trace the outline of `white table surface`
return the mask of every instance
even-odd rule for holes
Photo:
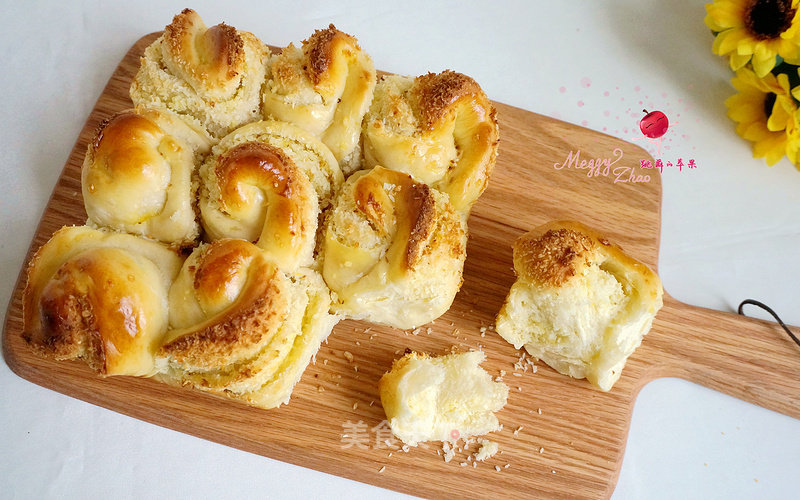
[[[356,36],[380,69],[411,75],[451,68],[474,76],[492,99],[630,139],[636,138],[639,107],[665,110],[673,125],[664,139],[663,159],[695,158],[698,169],[664,172],[661,247],[659,269],[666,291],[688,303],[729,311],[745,298],[757,298],[771,305],[788,323],[799,325],[800,172],[785,160],[772,168],[751,157],[749,145],[735,134],[723,102],[733,91],[727,65],[710,51],[712,36],[704,25],[702,1],[638,0],[494,3],[494,7],[427,1],[384,4],[366,1],[311,2],[296,7],[293,2],[245,1],[236,6],[198,0],[192,5],[210,25],[222,21],[253,32],[275,46],[299,40],[331,22]],[[309,496],[394,497],[396,493],[243,452],[151,425],[44,389],[21,379],[0,363],[0,498],[304,498]],[[83,123],[119,60],[141,35],[162,29],[185,4],[170,2],[12,2],[0,1],[2,145],[5,152],[0,167],[0,302],[4,311],[37,222]],[[800,422],[678,379],[662,379],[645,386],[636,403],[625,457],[614,498],[797,498],[800,473]]]

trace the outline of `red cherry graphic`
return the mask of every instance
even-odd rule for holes
[[[659,111],[648,112],[647,110],[642,110],[646,114],[639,124],[641,132],[646,136],[652,139],[660,138],[668,131],[669,123],[667,116],[663,112]]]

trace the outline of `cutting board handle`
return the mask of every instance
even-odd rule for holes
[[[661,355],[648,358],[657,360],[648,369],[647,380],[665,376],[676,376],[708,387],[758,405],[800,419],[800,348],[777,323],[684,304],[665,294],[664,305],[643,345],[658,351]],[[788,326],[796,332],[796,327]]]

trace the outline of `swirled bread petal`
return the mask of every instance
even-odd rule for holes
[[[326,29],[317,31],[297,48],[292,44],[270,60],[270,73],[263,91],[263,106],[265,116],[295,124],[317,135],[331,150],[346,174],[360,167],[361,155],[359,142],[362,120],[372,98],[376,80],[376,72],[371,59],[359,46],[355,38],[340,31],[331,25]]]
[[[86,227],[65,227],[55,233],[51,239],[36,252],[28,267],[27,282],[23,297],[24,337],[39,353],[59,359],[81,359],[103,375],[128,375],[149,376],[155,372],[154,354],[168,326],[167,297],[169,287],[183,261],[176,253],[159,243],[130,235],[101,231]]]
[[[91,224],[140,235],[179,246],[192,244],[199,235],[199,227],[194,209],[196,193],[193,177],[196,162],[211,149],[211,139],[203,129],[193,126],[167,110],[139,109],[119,112],[101,125],[94,139],[88,146],[82,169],[82,190],[85,208]]]
[[[201,183],[199,201],[202,224],[211,240],[232,237],[255,242],[264,249],[287,271],[312,265],[320,210],[329,204],[333,192],[342,182],[342,175],[335,160],[327,147],[309,133],[293,125],[272,121],[252,123],[236,130],[221,140],[200,170]]]
[[[494,108],[477,83],[471,77],[451,71],[435,74],[431,73],[414,78],[402,76],[385,76],[377,84],[373,101],[363,121],[364,159],[367,168],[377,165],[411,174],[415,178],[449,195],[451,203],[459,212],[466,213],[486,188],[496,160],[499,133]]]
[[[514,243],[514,266],[518,277],[497,317],[496,330],[502,337],[517,348],[524,347],[533,356],[544,361],[559,372],[577,378],[586,378],[601,390],[608,391],[619,378],[627,359],[640,344],[662,304],[662,289],[659,277],[645,265],[629,256],[599,233],[579,223],[570,221],[555,221],[538,227],[522,236]]]
[[[407,174],[375,166],[373,170],[356,172],[346,182],[327,217],[321,254],[323,278],[338,297],[333,309],[351,317],[403,328],[410,328],[429,322],[444,313],[450,306],[460,286],[466,247],[466,227],[461,217],[448,202],[447,196],[413,179]]]
[[[287,275],[261,249],[244,240],[224,239],[198,248],[187,260],[170,290],[170,324],[173,329],[167,334],[158,355],[161,378],[168,382],[187,385],[244,400],[257,406],[272,407],[288,402],[292,389],[322,341],[327,337],[337,318],[328,314],[330,296],[320,277],[309,270]]]
[[[144,51],[140,68],[131,85],[130,94],[135,105],[149,107],[165,107],[179,114],[195,118],[215,137],[221,137],[242,124],[257,120],[260,116],[260,91],[266,76],[266,63],[270,50],[253,34],[222,24],[207,28],[198,14],[190,9],[185,9],[166,27],[163,34]]]

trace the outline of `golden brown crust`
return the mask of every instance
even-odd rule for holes
[[[224,207],[233,204],[241,206],[247,203],[241,191],[241,181],[254,181],[265,186],[271,186],[275,193],[284,198],[291,198],[300,173],[295,164],[283,150],[263,142],[251,141],[236,146],[219,156],[215,165],[214,169],[222,197],[220,201]]]
[[[626,254],[619,246],[611,242],[599,232],[575,221],[551,221],[532,230],[519,238],[514,245],[514,258],[515,270],[519,276],[547,287],[559,287],[572,277],[581,273],[587,265],[612,260],[641,274],[649,282],[659,279],[647,266]]]
[[[39,339],[32,339],[52,351],[57,359],[83,358],[93,368],[104,374],[108,373],[106,350],[125,352],[140,333],[140,321],[144,319],[135,293],[126,288],[124,281],[120,282],[117,273],[120,258],[124,258],[119,251],[104,249],[85,252],[68,261],[60,268],[42,291],[39,303],[43,321]],[[101,326],[103,330],[102,340],[100,332]]]
[[[56,360],[83,359],[94,370],[103,374],[107,374],[105,353],[98,326],[94,316],[91,301],[84,295],[76,295],[67,291],[60,294],[52,290],[40,300],[40,308],[37,312],[41,315],[41,329],[37,331],[24,331],[23,338],[42,355],[52,355]]]
[[[421,260],[437,225],[435,218],[436,207],[434,198],[430,187],[425,184],[414,183],[410,196],[411,200],[409,212],[412,216],[412,224],[406,251],[406,264],[410,270]],[[460,239],[455,237],[452,241],[460,246]],[[456,250],[456,254],[461,253]]]
[[[415,111],[419,118],[421,128],[428,130],[435,128],[436,123],[450,113],[457,102],[462,99],[474,99],[485,105],[487,109],[492,108],[482,90],[475,80],[466,75],[449,70],[436,74],[430,73],[418,77],[410,93],[411,101]]]
[[[143,107],[121,111],[100,124],[93,139],[88,145],[81,171],[81,185],[84,205],[90,224],[143,236],[176,246],[192,246],[200,231],[193,205],[197,187],[192,183],[196,161],[210,149],[211,139],[204,130],[168,110]]]
[[[223,23],[207,29],[199,15],[191,9],[185,9],[175,16],[171,24],[165,27],[164,38],[168,52],[177,64],[190,74],[202,81],[227,80],[236,78],[245,62],[244,41],[236,29]],[[202,57],[198,56],[197,51],[203,51]]]
[[[363,127],[363,146],[365,163],[368,167],[378,165],[412,174],[415,178],[448,195],[453,206],[461,213],[468,213],[472,205],[486,188],[495,164],[499,139],[499,131],[494,107],[475,80],[463,74],[447,70],[437,74],[430,73],[414,78],[395,76],[386,77],[377,85],[375,95]]]
[[[333,60],[339,53],[343,45],[351,45],[354,51],[360,50],[357,40],[353,37],[337,29],[331,23],[327,29],[316,30],[307,40],[303,41],[303,49],[308,62],[305,69],[309,77],[316,86],[328,77],[328,71],[331,66]]]
[[[150,375],[153,368],[152,354],[166,327],[166,289],[181,260],[165,246],[128,235],[104,232],[85,227],[65,227],[55,233],[51,239],[37,251],[27,267],[27,280],[23,296],[23,339],[40,354],[60,360],[81,359],[93,369],[104,375]]]
[[[526,278],[546,286],[557,287],[580,272],[589,262],[590,254],[594,247],[593,241],[585,235],[575,231],[563,228],[549,230],[539,237],[533,238],[526,237],[520,238],[515,245],[515,261],[520,263],[519,273],[524,274]]]
[[[255,246],[243,240],[223,239],[203,247],[195,268],[190,270],[194,275],[192,292],[207,311],[230,299],[230,294],[237,294],[234,300],[217,314],[212,314],[199,324],[172,334],[167,342],[160,349],[162,356],[167,356],[174,362],[206,367],[223,366],[240,359],[242,352],[252,352],[265,343],[276,333],[283,321],[288,309],[287,287],[286,279],[274,264]],[[232,290],[241,285],[241,290]]]
[[[147,141],[164,135],[164,131],[153,121],[131,109],[121,112],[102,122],[99,126],[94,139],[90,144],[87,155],[92,163],[101,161],[103,168],[110,169],[109,175],[134,175],[141,172],[143,168],[159,156],[157,152],[147,146]],[[93,188],[89,186],[90,193]]]
[[[283,270],[290,272],[299,266],[307,266],[312,263],[319,209],[318,198],[308,174],[292,160],[292,152],[255,137],[255,139],[229,146],[227,142],[217,147],[216,156],[210,158],[200,170],[201,188],[199,204],[202,222],[210,240],[233,237],[255,242],[273,258]]]
[[[359,179],[354,189],[354,195],[356,206],[375,229],[384,235],[388,233],[389,223],[387,216],[393,217],[397,226],[396,230],[398,234],[407,234],[404,264],[407,269],[413,269],[423,256],[437,224],[435,218],[436,204],[431,188],[424,184],[416,182],[407,174],[377,167],[374,172]],[[387,184],[398,187],[391,196],[386,189]]]

